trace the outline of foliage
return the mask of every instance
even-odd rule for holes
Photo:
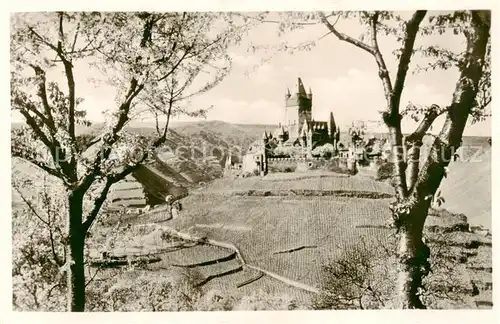
[[[320,294],[313,298],[312,305],[313,309],[372,309],[393,308],[392,297],[395,288],[397,253],[393,235],[390,241],[384,243],[380,241],[370,246],[364,240],[345,249],[339,258],[323,266],[323,282]],[[429,241],[429,245],[433,252],[431,256],[431,273],[424,279],[426,289],[421,291],[422,298],[429,309],[442,309],[470,307],[473,294],[470,278],[466,272],[464,264],[469,262],[468,258],[471,254],[467,249],[452,247],[458,239],[464,235],[457,236],[457,232],[443,233],[426,232],[426,236]],[[446,211],[440,211],[448,215],[458,216]]]
[[[297,162],[291,161],[293,162],[287,163],[289,162],[281,163],[273,163],[269,164],[269,172],[286,172],[284,173],[294,172],[297,168]]]
[[[89,288],[87,306],[90,311],[193,311],[196,301],[201,297],[201,290],[194,286],[199,280],[197,273],[193,271],[169,271],[165,273],[156,273],[151,277],[151,272],[142,270],[137,271],[131,270],[126,270],[106,280],[100,281],[99,285],[91,285]]]
[[[335,149],[333,145],[329,143],[328,143],[321,146],[317,146],[313,151],[312,149],[312,155],[315,156],[319,156],[323,158],[329,158],[333,156],[335,152]]]
[[[302,305],[295,300],[289,296],[285,295],[273,295],[265,292],[261,290],[257,291],[254,291],[251,293],[242,297],[239,302],[235,307],[234,310],[248,310],[252,311],[265,310],[290,310],[307,309],[306,305]]]
[[[200,299],[197,301],[196,310],[201,311],[230,311],[228,310],[245,311],[272,310],[289,310],[308,309],[308,306],[298,302],[289,296],[282,294],[273,294],[259,289],[248,294],[236,293],[227,294],[217,290],[210,290],[202,295]]]
[[[12,223],[12,255],[13,301],[14,309],[24,311],[30,310],[47,311],[60,311],[64,301],[64,293],[66,289],[66,283],[62,274],[62,267],[65,262],[64,225],[64,220],[66,205],[60,194],[61,184],[48,177],[39,174],[33,179],[28,179],[19,171],[13,170],[13,198],[20,201],[17,206],[13,206]]]
[[[68,304],[71,310],[84,311],[84,277],[82,247],[86,235],[99,215],[111,186],[131,173],[142,163],[150,160],[155,150],[165,142],[171,114],[186,114],[203,117],[204,110],[191,111],[179,104],[193,96],[210,90],[226,76],[231,67],[231,60],[227,53],[227,47],[240,41],[242,33],[247,26],[235,24],[230,14],[201,13],[91,12],[50,12],[46,13],[20,13],[11,15],[11,109],[22,113],[28,126],[12,131],[11,154],[28,161],[62,182],[69,206],[66,212],[68,247],[68,282],[71,299]],[[106,122],[102,132],[90,142],[84,141],[91,148],[83,151],[81,141],[77,141],[76,130],[77,125],[90,126],[90,122],[81,106],[84,98],[79,97],[77,86],[80,68],[97,76],[93,81],[107,83],[116,89],[116,107],[109,107],[104,111]],[[153,140],[123,131],[126,124],[142,113],[141,108],[156,118],[157,137]]]
[[[299,148],[292,146],[278,146],[273,150],[271,155],[274,157],[294,157],[299,156],[303,153],[301,148]]]
[[[377,171],[376,180],[382,181],[385,180],[390,180],[392,177],[394,173],[394,163],[386,161],[382,161],[378,166]]]
[[[320,294],[315,297],[313,301],[313,307],[316,309],[378,309],[386,307],[390,299],[394,286],[395,271],[391,265],[395,260],[390,258],[380,247],[376,248],[367,246],[362,238],[361,242],[348,248],[343,251],[341,256],[323,267],[323,274],[324,278]]]

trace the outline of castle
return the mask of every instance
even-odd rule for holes
[[[289,146],[294,146],[299,145],[305,149],[310,158],[311,152],[315,147],[324,145],[328,143],[332,144],[336,149],[339,139],[340,129],[336,126],[333,114],[331,111],[329,121],[315,121],[312,117],[312,92],[310,88],[307,94],[301,78],[298,77],[297,92],[292,95],[288,88],[285,97],[285,116],[283,121],[275,131],[269,134],[265,133],[264,136],[269,139],[276,139],[278,145]]]
[[[313,96],[310,87],[308,94],[300,77],[299,76],[296,91],[293,95],[288,88],[285,96],[284,119],[274,131],[269,132],[265,131],[261,139],[252,144],[242,161],[242,171],[249,172],[258,172],[262,175],[268,173],[268,159],[273,158],[277,159],[284,158],[288,158],[308,160],[313,159],[313,151],[317,148],[328,147],[330,156],[337,155],[340,135],[340,128],[336,125],[332,111],[328,121],[315,121],[312,117],[312,100]],[[231,162],[230,156],[226,162],[226,168],[230,168]]]

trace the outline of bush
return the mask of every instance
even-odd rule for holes
[[[303,305],[299,304],[298,302],[287,295],[272,295],[261,290],[259,291],[255,291],[248,295],[243,296],[239,301],[239,303],[232,309],[235,310],[247,311],[270,310],[289,310],[308,309]]]
[[[355,175],[358,172],[355,170],[351,170],[346,167],[342,167],[337,165],[331,164],[333,165],[328,166],[327,169],[329,171],[341,174]]]
[[[286,163],[280,164],[282,163],[278,164],[275,164],[269,165],[269,170],[270,172],[279,173],[288,173],[295,172],[295,171],[297,167],[296,163]]]
[[[391,179],[393,175],[394,169],[394,163],[385,161],[380,164],[379,165],[377,171],[376,180],[382,181],[384,180]]]
[[[378,249],[369,247],[362,241],[358,244],[344,250],[339,258],[328,264],[323,267],[323,274],[324,278],[320,294],[314,297],[312,305],[314,309],[377,309],[384,308],[390,302],[395,280],[395,262],[391,268],[391,264],[387,254]]]
[[[300,303],[287,295],[272,294],[262,290],[254,291],[247,295],[240,293],[233,295],[229,295],[217,290],[210,290],[199,299],[196,306],[196,310],[201,311],[227,311],[231,310],[244,311],[273,310],[288,310],[309,309],[306,305]]]
[[[201,290],[196,287],[196,283],[200,281],[200,274],[194,271],[181,269],[177,271],[169,270],[154,274],[148,271],[124,271],[117,276],[113,276],[112,278],[90,286],[87,290],[87,309],[90,311],[190,311],[195,310],[196,301],[201,297]]]

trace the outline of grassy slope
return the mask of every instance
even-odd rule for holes
[[[375,245],[387,242],[390,231],[382,226],[390,215],[388,208],[389,199],[370,199],[323,196],[295,196],[277,197],[233,196],[232,191],[255,190],[310,189],[319,188],[326,190],[341,188],[353,190],[365,190],[390,191],[389,187],[364,178],[336,176],[332,174],[314,175],[285,174],[265,180],[250,178],[231,181],[220,179],[182,200],[184,209],[180,218],[164,223],[179,230],[221,241],[231,242],[239,248],[248,263],[289,278],[317,287],[321,284],[321,266],[338,256],[339,252],[358,242],[363,238],[368,244]],[[478,250],[460,247],[464,243],[473,241],[492,242],[474,233],[453,232],[447,235],[445,251],[451,255],[462,254],[468,250],[471,256],[462,261],[448,260],[455,272],[447,274],[467,289],[458,302],[438,301],[438,307],[453,308],[475,307],[474,301],[490,301],[491,288],[483,288],[492,283],[488,270],[472,270],[479,265],[491,270],[491,248],[482,245]],[[269,289],[278,293],[282,291],[300,300],[306,300],[309,295],[299,290],[288,288],[267,277],[249,285],[246,289]],[[449,213],[443,212],[431,212],[427,226],[450,226],[464,221]],[[251,275],[243,272],[214,280],[210,286],[221,289],[236,290],[235,285]],[[207,259],[204,255],[184,255],[186,263],[200,262]],[[276,254],[272,252],[299,247],[303,245],[317,246],[289,253]],[[480,294],[475,297],[471,296],[471,279],[480,289]],[[228,271],[232,266],[229,262],[209,271]],[[153,214],[134,220],[139,223],[156,220]],[[436,240],[444,239],[440,233],[428,232],[429,239]]]
[[[491,149],[488,144],[482,150],[472,149],[464,151],[465,161],[461,160],[451,163],[448,177],[442,181],[441,189],[441,193],[445,200],[443,207],[451,211],[458,213],[463,213],[467,216],[470,223],[481,225],[492,230],[492,212],[491,207],[492,195],[491,188],[492,184],[491,179]]]
[[[182,231],[190,231],[219,240],[231,242],[240,248],[248,262],[293,279],[317,286],[320,279],[320,265],[332,258],[344,247],[355,242],[361,235],[370,240],[384,240],[388,233],[386,229],[356,228],[360,225],[382,225],[389,216],[387,206],[388,200],[324,197],[306,197],[300,196],[278,197],[236,197],[228,196],[232,190],[264,189],[268,190],[295,189],[324,189],[339,188],[355,190],[366,190],[370,187],[379,191],[389,191],[382,184],[356,178],[339,177],[332,175],[328,177],[314,177],[297,181],[259,181],[255,178],[236,180],[230,183],[225,180],[217,180],[207,188],[199,191],[183,200],[183,217],[167,223]],[[315,244],[316,248],[307,248],[293,253],[273,254],[275,251],[302,246]],[[224,189],[227,193],[221,194]]]

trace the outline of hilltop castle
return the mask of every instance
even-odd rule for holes
[[[334,117],[331,111],[329,121],[315,121],[312,117],[312,92],[310,88],[307,94],[301,78],[298,78],[297,88],[297,92],[292,95],[288,88],[285,97],[285,103],[284,120],[275,131],[269,134],[265,133],[264,136],[269,139],[276,138],[278,145],[291,146],[299,145],[307,150],[309,157],[311,152],[315,147],[324,145],[328,143],[332,144],[336,149],[339,139],[340,130],[335,123]]]
[[[331,157],[337,154],[340,134],[340,128],[336,125],[332,111],[328,121],[315,121],[312,117],[312,92],[310,88],[308,94],[300,77],[297,82],[296,91],[293,95],[288,88],[285,96],[284,119],[274,131],[269,132],[265,131],[261,138],[252,144],[247,153],[243,158],[241,169],[246,172],[253,172],[257,171],[261,174],[266,174],[268,171],[268,162],[269,158],[281,159],[285,158],[298,159],[312,159],[315,148],[328,150]],[[226,168],[231,168],[231,160],[229,156],[226,164]]]

